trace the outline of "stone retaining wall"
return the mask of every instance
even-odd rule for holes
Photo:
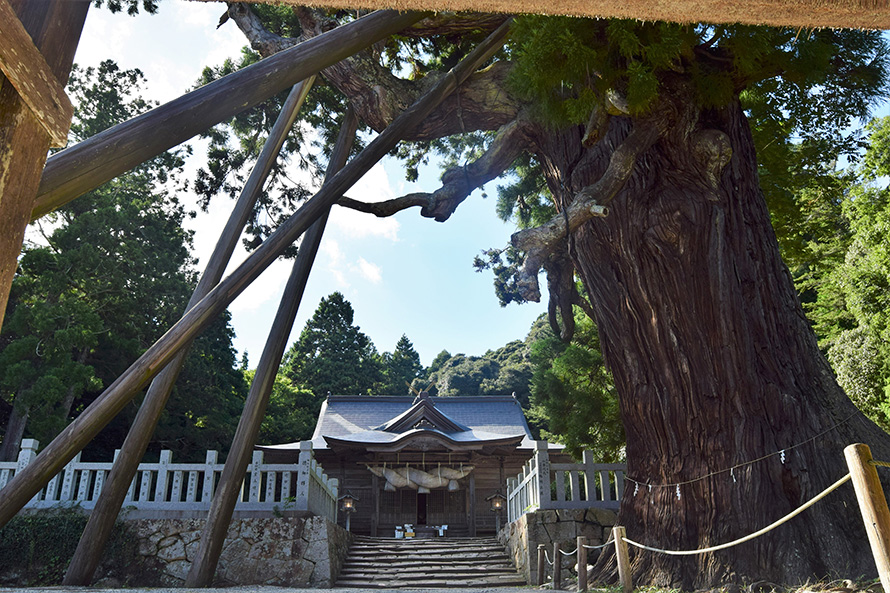
[[[554,543],[559,542],[563,550],[569,551],[575,549],[578,536],[588,537],[588,545],[599,545],[608,541],[611,530],[617,521],[617,512],[605,509],[579,509],[575,510],[542,510],[526,514],[502,528],[498,535],[498,539],[507,549],[514,563],[531,585],[537,583],[537,546],[544,543],[552,561]],[[563,575],[567,575],[566,569],[573,567],[576,563],[576,556],[562,556]],[[589,550],[588,561],[592,565],[598,556],[598,551]],[[552,574],[548,566],[548,576]]]
[[[233,520],[227,534],[214,580],[213,586],[258,585],[328,588],[336,581],[351,542],[351,534],[322,517],[293,514],[289,516],[269,518],[245,518]],[[205,521],[201,519],[138,519],[125,521],[136,539],[141,584],[152,586],[182,586],[198,548]],[[113,579],[104,579],[96,584],[114,585]]]

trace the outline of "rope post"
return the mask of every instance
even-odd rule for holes
[[[615,542],[615,547],[619,576],[619,580],[622,587],[623,593],[631,593],[633,588],[628,549],[625,539],[626,535],[626,530],[624,526],[615,526],[613,529],[613,538]]]
[[[844,451],[852,479],[853,484],[882,586],[885,592],[890,592],[890,553],[888,553],[888,542],[890,542],[890,512],[878,476],[876,468],[871,462],[872,456],[869,446],[860,443],[849,445]]]
[[[537,548],[537,565],[536,586],[542,586],[545,580],[546,564],[546,548],[545,544],[539,544]]]
[[[577,536],[577,571],[578,577],[577,592],[586,592],[588,589],[587,576],[588,578],[587,563],[587,550],[585,546],[587,545],[587,538],[583,536]]]
[[[554,590],[561,589],[561,556],[560,543],[555,541],[554,546],[553,571],[553,576],[552,587]]]

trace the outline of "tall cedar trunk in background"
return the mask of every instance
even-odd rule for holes
[[[672,550],[695,549],[723,543],[752,533],[796,508],[847,473],[842,447],[853,442],[868,441],[887,460],[886,436],[859,413],[838,387],[803,314],[789,274],[782,261],[758,182],[754,149],[747,122],[738,103],[716,110],[699,110],[680,84],[663,95],[678,108],[668,110],[667,133],[638,160],[631,179],[609,207],[609,216],[586,222],[569,241],[569,250],[594,306],[603,351],[616,382],[627,439],[628,477],[644,485],[628,482],[619,515],[630,539],[652,546]],[[847,492],[829,497],[792,522],[759,539],[728,550],[700,556],[671,557],[638,550],[632,554],[635,581],[687,589],[717,586],[728,580],[795,582],[839,573],[852,577],[876,572],[857,508]],[[590,151],[582,149],[580,127],[558,134],[542,133],[536,142],[552,191],[563,203],[602,175],[612,151],[630,131],[633,120],[613,117],[607,137]],[[698,134],[716,129],[727,135],[734,153],[719,178],[711,181],[693,148]],[[698,479],[784,449],[786,453],[709,477]],[[600,561],[604,574],[610,561]]]

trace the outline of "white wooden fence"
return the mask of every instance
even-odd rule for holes
[[[537,441],[535,453],[516,478],[507,478],[507,500],[508,520],[513,521],[526,513],[541,509],[567,509],[604,508],[617,510],[624,490],[625,464],[594,464],[591,452],[585,450],[582,463],[550,463],[546,441]]]
[[[338,481],[327,477],[313,456],[311,442],[305,440],[301,445],[298,464],[264,464],[262,451],[254,452],[235,511],[308,511],[336,522],[337,516]],[[204,463],[172,463],[172,451],[163,450],[158,463],[141,463],[125,498],[124,507],[141,511],[149,511],[152,517],[181,516],[183,512],[208,512],[223,466],[218,460],[218,451],[208,451]],[[79,454],[26,505],[24,509],[40,509],[69,504],[89,510],[94,507],[113,463],[81,462]],[[36,458],[38,441],[24,438],[18,462],[0,462],[0,493],[11,478]]]

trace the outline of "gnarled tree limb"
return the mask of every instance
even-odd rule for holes
[[[608,213],[606,207],[626,183],[632,172],[638,156],[656,142],[661,132],[652,122],[639,121],[634,128],[612,155],[606,171],[598,181],[584,188],[576,194],[566,211],[557,215],[542,226],[520,231],[512,235],[511,242],[515,248],[528,252],[519,277],[520,290],[523,298],[533,301],[540,301],[540,290],[538,282],[538,273],[550,255],[570,233],[595,216],[604,216]]]
[[[498,176],[506,170],[522,151],[529,147],[528,122],[523,119],[517,119],[502,127],[488,148],[479,159],[462,167],[455,167],[448,170],[443,174],[441,187],[433,193],[414,193],[391,200],[377,203],[365,203],[344,197],[338,201],[338,205],[373,214],[379,217],[390,216],[402,210],[420,205],[422,216],[441,222],[446,221],[473,190]]]

